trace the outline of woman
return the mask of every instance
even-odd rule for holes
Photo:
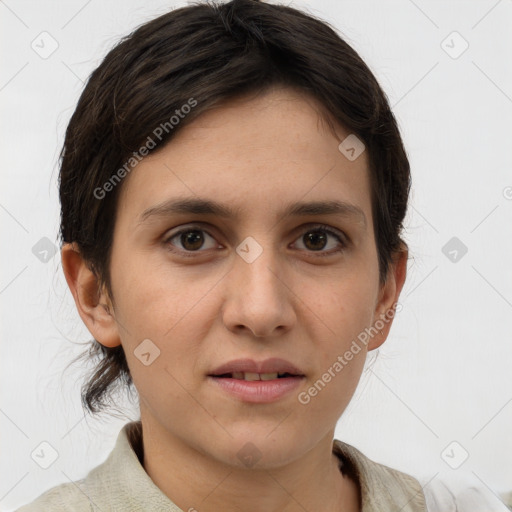
[[[400,236],[410,188],[409,163],[387,98],[365,63],[327,24],[292,8],[245,0],[237,0],[221,5],[201,4],[178,9],[147,23],[117,44],[91,76],[68,126],[61,156],[60,189],[63,269],[79,313],[94,338],[91,354],[102,360],[83,393],[84,403],[93,414],[104,408],[116,383],[134,385],[140,399],[140,421],[125,425],[109,458],[82,480],[55,487],[19,511],[49,510],[302,511],[426,511],[425,496],[416,478],[372,461],[352,446],[333,439],[336,423],[353,397],[368,351],[378,348],[388,336],[406,274],[407,246]]]

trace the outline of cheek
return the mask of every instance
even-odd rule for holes
[[[195,309],[202,299],[215,285],[216,275],[211,275],[198,279],[191,269],[174,267],[166,260],[163,248],[152,253],[142,251],[138,253],[131,251],[124,251],[130,256],[113,258],[112,283],[119,312],[119,319],[132,327],[133,331],[139,335],[161,339],[172,329],[179,328],[179,323],[183,320],[187,321],[188,313]],[[119,249],[118,254],[123,253]]]
[[[189,381],[198,359],[202,340],[206,337],[215,318],[214,302],[211,302],[219,276],[213,274],[199,278],[191,273],[190,269],[175,269],[158,262],[154,263],[145,255],[138,257],[132,253],[131,258],[117,259],[115,267],[116,271],[112,273],[112,283],[117,305],[116,318],[120,326],[119,332],[128,363],[137,387],[145,387],[150,394],[153,388],[165,388],[166,392],[179,394],[176,386],[172,385],[173,377],[182,382]],[[143,364],[149,360],[154,360],[149,366]]]
[[[345,394],[350,397],[358,382],[366,359],[367,351],[367,342],[365,330],[371,325],[377,288],[370,279],[361,279],[362,274],[353,278],[348,278],[320,287],[327,298],[319,303],[314,304],[315,315],[312,315],[310,321],[321,327],[316,333],[311,333],[312,339],[316,340],[315,347],[316,357],[319,362],[316,374],[316,378],[328,383],[331,392],[343,401]]]
[[[327,282],[323,281],[318,287],[317,294],[322,299],[313,304],[313,310],[318,316],[330,329],[333,347],[341,350],[347,341],[355,337],[371,323],[374,311],[378,292],[377,277],[361,269],[355,269],[354,271],[337,277],[335,276]]]

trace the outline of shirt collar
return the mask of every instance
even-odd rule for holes
[[[420,484],[414,477],[373,461],[367,457],[353,446],[338,440],[333,441],[333,451],[343,462],[341,470],[348,473],[358,484],[360,489],[362,505],[362,512],[378,512],[389,511],[412,512],[427,512],[423,491]]]
[[[183,512],[154,483],[143,468],[142,424],[140,420],[125,424],[119,434],[114,448],[104,463],[92,470],[84,481],[84,491],[93,505],[97,506],[99,510],[113,510],[123,506],[134,512],[154,512],[164,510],[171,512]],[[416,512],[426,512],[425,500],[420,484],[413,477],[372,461],[351,445],[334,439],[333,444],[333,452],[340,460],[340,468],[342,472],[349,475],[357,482],[361,494],[362,512],[383,512],[387,511]]]

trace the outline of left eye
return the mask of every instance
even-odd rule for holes
[[[322,251],[323,255],[341,251],[346,247],[341,235],[326,227],[318,226],[319,227],[309,228],[298,240],[302,241],[304,246],[312,252],[317,252]],[[331,244],[331,251],[324,251],[324,250],[328,244],[329,237],[336,239],[337,243]],[[336,249],[337,245],[339,249]]]
[[[297,239],[308,252],[320,252],[324,255],[334,252],[340,252],[345,248],[345,244],[343,236],[325,226],[315,226],[309,228]],[[197,227],[189,227],[174,234],[166,239],[165,243],[175,247],[176,243],[172,241],[176,239],[181,246],[178,251],[170,250],[174,252],[180,252],[187,256],[195,252],[203,252],[198,249],[206,249],[204,250],[215,248],[216,244],[215,240],[208,232],[201,228]],[[208,238],[211,240],[209,247],[203,247]],[[335,243],[331,242],[331,247],[328,248],[329,242],[329,238],[335,239]],[[331,250],[325,251],[326,248]]]

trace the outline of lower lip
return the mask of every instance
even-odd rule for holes
[[[304,377],[287,377],[265,381],[247,381],[238,379],[211,377],[208,378],[211,380],[224,391],[233,396],[245,402],[258,403],[268,403],[276,401],[284,397],[299,387]]]

